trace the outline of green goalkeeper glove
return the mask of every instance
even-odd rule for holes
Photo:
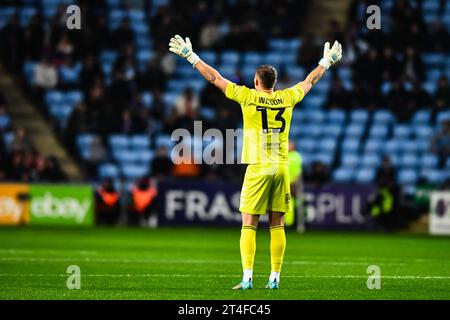
[[[319,65],[323,66],[327,71],[332,65],[333,65],[341,60],[342,56],[342,48],[341,44],[337,41],[336,40],[330,50],[330,43],[326,42],[324,46],[323,58],[319,61]]]
[[[199,56],[193,52],[192,45],[189,38],[187,36],[185,41],[181,36],[177,35],[175,35],[175,36],[171,38],[169,45],[169,50],[183,58],[187,59],[187,61],[191,63],[194,67],[196,63],[200,60]]]

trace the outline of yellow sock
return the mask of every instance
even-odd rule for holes
[[[270,242],[271,264],[271,271],[279,273],[280,272],[284,256],[286,244],[286,241],[284,225],[278,225],[276,226],[270,227],[270,235],[271,237]]]
[[[240,248],[242,263],[243,270],[252,270],[253,268],[254,261],[256,249],[256,227],[252,225],[243,225],[241,231],[240,244]]]

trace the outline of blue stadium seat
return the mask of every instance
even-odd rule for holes
[[[345,153],[357,153],[360,148],[360,139],[351,137],[349,138],[345,138],[345,140],[343,140],[342,147],[342,152]]]
[[[119,171],[118,167],[114,164],[108,163],[103,163],[98,167],[98,171],[99,177],[103,179],[106,178],[118,178],[119,176]]]
[[[370,129],[369,132],[369,136],[373,138],[383,139],[387,136],[388,132],[388,127],[384,124],[374,123]]]
[[[375,169],[371,167],[370,168],[366,167],[367,168],[362,168],[356,172],[355,181],[359,183],[370,183],[374,181],[376,173]]]
[[[268,44],[271,51],[285,52],[285,51],[289,50],[289,43],[284,39],[272,38],[274,39],[269,39]]]
[[[330,124],[326,125],[323,125],[322,128],[322,134],[331,137],[335,137],[335,138],[339,137],[341,133],[343,130],[343,126],[340,124]]]
[[[262,64],[262,62],[264,59],[264,58],[261,53],[255,52],[248,52],[244,54],[243,59],[245,65],[252,65],[250,66],[255,67],[258,65]]]
[[[110,135],[108,139],[109,143],[113,150],[116,149],[125,149],[129,147],[130,145],[130,140],[126,135],[114,134],[115,135]]]
[[[337,139],[332,137],[326,137],[319,140],[318,145],[318,149],[324,151],[331,153],[334,153],[337,147]]]
[[[311,153],[316,149],[317,145],[317,143],[315,139],[309,138],[302,138],[297,141],[296,148],[302,153]],[[301,137],[303,136],[301,135],[300,135]]]
[[[422,168],[433,169],[437,168],[438,164],[438,157],[434,154],[429,154],[429,153],[423,155],[420,160],[420,164]]]
[[[202,60],[209,64],[216,64],[216,63],[218,59],[216,52],[210,51],[201,51],[199,54],[200,57],[201,55]],[[192,66],[191,65],[187,65],[191,68],[192,70]]]
[[[52,105],[59,104],[64,102],[64,95],[61,91],[51,90],[49,91],[47,91],[45,99],[47,105]]]
[[[82,149],[89,148],[93,141],[96,136],[97,135],[91,134],[79,134],[77,137],[77,145],[79,149]]]
[[[450,120],[450,111],[440,111],[437,115],[437,121],[439,125],[445,120]]]
[[[367,167],[373,168],[378,167],[381,161],[380,156],[376,154],[372,154],[371,153],[367,154],[364,154],[360,159],[360,163],[362,166]]]
[[[141,97],[141,102],[143,106],[147,108],[151,108],[153,101],[153,95],[149,92],[145,91],[147,92],[142,92]]]
[[[305,72],[304,68],[303,68],[299,66],[295,66],[297,67],[287,68],[286,73],[290,78],[295,79],[300,79],[304,77],[305,76]]]
[[[427,182],[438,185],[442,183],[448,178],[448,174],[445,173],[445,170],[429,169],[425,169],[421,170],[421,177],[425,179]]]
[[[153,51],[149,50],[141,50],[136,53],[136,57],[138,61],[138,64],[143,66],[145,67],[148,63],[149,60],[153,58],[154,54],[153,55]]]
[[[249,84],[252,83],[255,75],[255,68],[252,66],[244,66],[241,70],[241,72],[245,82]]]
[[[355,123],[351,123],[353,124],[348,125],[346,129],[346,135],[348,136],[359,137],[363,134],[364,130],[364,126],[360,124]]]
[[[413,168],[418,166],[419,162],[419,161],[418,157],[414,154],[410,154],[406,153],[408,154],[404,154],[400,157],[400,161],[399,163],[401,167],[406,168]]]
[[[355,123],[359,123],[363,124],[366,123],[369,118],[369,114],[367,110],[359,109],[351,112],[350,115],[351,122]]]
[[[202,106],[199,111],[200,113],[201,118],[212,121],[216,118],[216,113],[214,109],[210,107]],[[292,130],[292,127],[291,128]],[[291,132],[292,134],[292,131]]]
[[[3,140],[7,151],[8,150],[9,150],[11,146],[11,144],[14,138],[14,133],[12,132],[7,132],[3,134]]]
[[[346,116],[345,111],[338,109],[333,109],[327,113],[327,118],[330,123],[338,124],[342,124],[345,122],[346,118]]]
[[[414,144],[415,143],[417,147],[417,151],[423,153],[425,153],[429,151],[430,149],[430,140],[428,139],[418,139],[414,140]]]
[[[393,133],[393,137],[396,139],[400,139],[405,140],[409,138],[411,134],[411,129],[408,125],[398,124],[394,126]]]
[[[270,52],[266,54],[264,58],[264,63],[267,64],[274,66],[275,68],[279,68],[283,61],[283,54],[275,52]]]
[[[394,117],[392,113],[390,111],[386,110],[379,110],[375,112],[373,116],[373,121],[376,123],[390,124],[391,123],[394,121]]]
[[[155,156],[155,152],[151,150],[143,150],[139,152],[138,157],[138,161],[142,162],[143,163],[149,163],[153,160]]]
[[[121,3],[121,0],[108,0],[106,1],[107,3],[110,8],[119,8]]]
[[[136,164],[130,165],[132,164],[125,164],[121,166],[121,170],[123,175],[126,179],[135,180],[141,178],[146,175],[149,174],[149,169],[148,165],[141,164],[141,165]]]
[[[147,149],[150,147],[150,143],[149,136],[144,134],[140,135],[133,135],[130,140],[132,148],[141,150],[143,149]]]
[[[163,146],[169,149],[176,143],[176,141],[172,141],[170,136],[168,135],[158,135],[156,138],[155,143],[157,148]]]
[[[400,151],[401,147],[402,141],[393,139],[389,140],[385,143],[385,152],[390,155],[395,154],[396,154]]]
[[[401,184],[414,184],[416,183],[418,179],[418,175],[416,171],[411,169],[401,169],[397,175],[397,182]]]
[[[65,102],[72,105],[75,105],[83,101],[84,96],[83,95],[82,91],[77,90],[73,90],[68,92],[65,94]]]
[[[234,65],[234,66],[238,64],[240,59],[239,53],[234,51],[226,51],[221,54],[221,63],[224,65]]]
[[[360,156],[359,158],[358,154],[343,154],[341,157],[341,164],[343,167],[352,168],[358,167],[360,163]]]
[[[227,78],[231,78],[234,77],[237,70],[237,68],[233,65],[229,65],[225,63],[218,68],[220,73],[225,77]],[[252,71],[255,72],[255,70]]]
[[[139,161],[139,151],[136,151],[115,149],[114,151],[113,149],[113,156],[116,161],[122,164],[127,164],[134,163]]]
[[[430,126],[426,125],[418,125],[414,127],[415,134],[418,139],[431,140],[433,135],[433,130]]]
[[[309,111],[305,111],[305,114],[308,122],[312,124],[319,124],[323,122],[325,118],[325,115],[323,111],[319,110],[307,110]]]
[[[288,49],[295,52],[300,48],[302,44],[302,40],[300,39],[295,38],[293,39],[288,39],[286,44],[287,44]]]
[[[380,139],[370,139],[368,140],[367,140],[364,146],[364,149],[365,153],[369,153],[373,154],[374,153],[378,153],[384,149],[384,147],[385,141]]]
[[[332,164],[334,159],[334,154],[330,152],[321,152],[319,153],[314,155],[314,161],[318,161],[328,166],[329,168]]]
[[[418,146],[415,141],[416,140],[396,140],[399,141],[401,151],[407,153],[414,153],[418,152]]]
[[[132,23],[136,21],[143,21],[145,18],[145,12],[141,10],[135,9],[133,9],[128,12],[128,15]]]
[[[304,125],[300,126],[300,134],[304,137],[316,137],[320,135],[321,133],[321,128],[319,125],[313,124],[309,124],[311,125]]]
[[[337,182],[348,182],[352,181],[354,175],[354,171],[351,169],[345,167],[341,167],[333,171],[333,180]]]

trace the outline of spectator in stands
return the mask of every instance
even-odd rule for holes
[[[305,172],[305,181],[313,185],[320,186],[321,186],[329,182],[330,178],[330,174],[329,169],[323,162],[319,161],[314,161],[311,166],[311,168],[309,171]]]
[[[403,117],[402,114],[404,109],[406,105],[406,102],[408,98],[408,94],[403,85],[400,81],[394,81],[392,84],[391,88],[386,98],[386,105],[398,116]]]
[[[67,121],[67,126],[65,134],[66,138],[66,142],[68,147],[72,152],[76,152],[75,145],[75,140],[78,133],[83,133],[88,132],[89,125],[89,119],[88,114],[86,110],[86,106],[84,103],[80,103],[74,108]]]
[[[438,20],[433,22],[431,26],[430,34],[429,34],[427,43],[432,47],[428,48],[437,52],[448,52],[450,49],[450,34],[443,23]]]
[[[424,90],[419,81],[414,81],[413,83],[413,87],[410,93],[409,101],[413,103],[414,105],[414,110],[421,108],[427,108],[431,106],[432,102],[431,96],[430,96],[426,90]],[[413,112],[412,108],[409,112]]]
[[[377,190],[374,198],[370,202],[370,207],[371,215],[378,227],[384,228],[391,230],[399,226],[400,217],[396,212],[398,201],[399,190],[396,181],[396,170],[392,164],[388,156],[384,156],[381,165],[378,169],[376,175],[376,180]]]
[[[87,42],[86,49],[90,50],[94,54],[98,54],[106,48],[112,47],[111,33],[109,29],[107,24],[108,22],[106,16],[102,14],[95,18],[94,25],[87,27]]]
[[[58,75],[56,67],[52,64],[48,56],[44,56],[40,63],[36,65],[34,76],[34,82],[36,85],[38,87],[46,90],[54,88],[58,82]]]
[[[97,59],[93,54],[89,54],[84,58],[82,68],[79,79],[84,91],[87,97],[89,90],[94,84],[94,83],[99,84],[99,80],[103,80],[103,74]]]
[[[436,107],[441,110],[441,109],[450,107],[450,87],[448,77],[442,75],[439,79],[437,88],[434,94],[434,98],[436,102]]]
[[[153,91],[153,98],[151,110],[151,116],[156,120],[160,122],[164,120],[166,112],[166,105],[164,101],[162,91],[158,89],[157,89]]]
[[[97,189],[95,193],[95,204],[96,220],[97,224],[113,225],[117,223],[120,216],[120,193],[116,189],[113,182],[111,178],[106,178],[102,183]]]
[[[342,80],[338,77],[334,77],[332,81],[332,85],[329,91],[328,92],[326,106],[331,109],[332,108],[343,108],[347,107],[350,103],[350,97],[348,92],[342,84]]]
[[[171,173],[173,168],[173,163],[169,157],[167,148],[165,146],[161,146],[156,150],[156,154],[154,158],[151,163],[151,171],[154,176],[159,180],[163,180],[170,176]]]
[[[19,150],[13,150],[10,156],[10,163],[8,167],[8,171],[7,171],[9,179],[15,181],[28,181],[27,169],[25,165],[25,155],[23,151]]]
[[[53,182],[62,182],[67,180],[67,178],[65,174],[61,168],[60,164],[58,160],[55,156],[50,156],[46,158],[46,162],[44,171],[42,172],[41,179],[42,181]]]
[[[124,18],[121,23],[120,25],[115,31],[112,36],[112,47],[116,49],[120,49],[128,45],[133,44],[134,36],[133,32],[130,26],[130,23],[129,18]]]
[[[24,31],[24,53],[27,58],[33,60],[39,60],[42,54],[44,45],[44,37],[45,33],[44,32],[42,20],[40,14],[32,16],[28,25]]]
[[[24,47],[23,38],[23,29],[20,24],[19,18],[17,12],[11,16],[11,17],[7,24],[3,28],[0,33],[0,45],[2,56],[6,69],[12,72],[17,72],[21,71],[23,60],[23,45]]]
[[[382,76],[383,80],[390,81],[394,81],[398,80],[401,74],[400,71],[400,65],[401,67],[400,61],[397,57],[392,47],[390,46],[384,46],[382,54],[380,64],[380,70],[382,70]]]
[[[220,34],[218,26],[216,22],[212,19],[202,28],[200,35],[200,46],[205,49],[213,49],[218,47],[218,45],[220,38]]]
[[[423,63],[420,56],[416,50],[412,47],[406,47],[405,53],[401,71],[406,81],[417,81],[423,79],[424,73],[424,68]]]
[[[196,95],[191,87],[187,87],[183,92],[175,101],[175,106],[174,104],[176,116],[180,118],[182,117],[186,117],[193,120],[199,107],[199,99],[197,95]]]
[[[317,55],[318,57],[321,49],[315,42],[315,39],[313,33],[309,33],[302,38],[303,42],[297,53],[297,63],[303,67],[308,70],[317,64]]]
[[[11,150],[14,151],[18,151],[27,152],[32,150],[32,143],[28,136],[27,132],[26,132],[25,128],[21,127],[20,127],[18,128],[17,128],[12,141],[11,146]]]
[[[106,149],[103,144],[99,136],[94,136],[90,145],[89,146],[89,150],[87,160],[86,158],[87,170],[89,176],[95,178],[96,172],[97,174],[97,167],[100,163],[105,161],[107,156]]]
[[[116,128],[115,132],[118,133],[131,135],[136,133],[143,132],[146,128],[146,124],[141,121],[143,120],[133,114],[132,114],[130,110],[124,110],[122,113],[120,120]]]
[[[71,40],[67,34],[63,34],[59,40],[56,46],[56,58],[61,59],[73,57],[74,52],[75,48],[74,45]]]
[[[151,58],[148,62],[147,68],[139,74],[139,82],[141,90],[147,90],[151,91],[156,89],[163,90],[165,87],[166,79],[166,75],[160,66],[159,61],[155,58]]]
[[[443,167],[445,163],[450,156],[450,120],[444,120],[440,130],[433,138],[431,146],[432,152],[436,153],[439,157],[439,163],[440,167]]]
[[[385,185],[393,187],[396,183],[396,170],[388,156],[384,156],[381,164],[377,171],[376,176],[376,183],[379,185]]]

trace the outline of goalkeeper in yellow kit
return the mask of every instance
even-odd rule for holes
[[[242,225],[240,243],[240,248],[243,270],[243,278],[240,284],[236,285],[233,289],[241,290],[252,289],[252,276],[256,245],[256,231],[260,214],[269,214],[270,236],[271,271],[266,289],[279,289],[280,274],[286,245],[284,225],[284,215],[290,208],[290,187],[288,161],[288,140],[293,108],[311,89],[330,67],[341,59],[342,55],[341,44],[335,41],[331,49],[329,42],[325,43],[323,56],[318,65],[304,80],[289,88],[282,90],[274,90],[277,79],[277,72],[272,66],[266,65],[259,66],[256,70],[254,80],[254,89],[238,85],[224,78],[213,68],[200,59],[198,55],[194,53],[189,38],[184,39],[177,34],[170,40],[169,50],[186,59],[201,73],[204,78],[222,91],[228,98],[238,102],[241,106],[243,117],[243,132],[242,163],[248,164],[246,171],[241,193],[240,208],[242,215]]]

